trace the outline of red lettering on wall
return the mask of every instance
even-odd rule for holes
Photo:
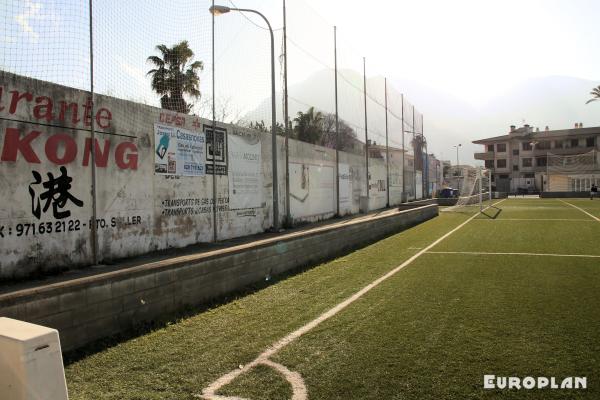
[[[93,104],[90,98],[88,98],[84,105],[84,110],[83,121],[85,126],[91,126],[91,110],[93,106]]]
[[[11,95],[12,93],[12,98],[9,110],[10,113],[13,114],[16,112],[17,106],[20,100],[24,99],[28,102],[32,101],[33,97],[34,96],[30,93],[26,92],[20,95],[18,91],[10,91]]]
[[[59,120],[65,122],[66,120],[66,112],[69,108],[71,111],[71,121],[75,126],[80,120],[78,117],[78,104],[74,103],[68,103],[64,101],[60,101],[60,107]]]
[[[62,165],[70,163],[75,160],[77,153],[77,145],[74,139],[70,135],[64,134],[56,134],[49,137],[45,146],[45,152],[48,160],[58,165]],[[58,154],[58,150],[60,143],[64,143],[64,154],[60,158]]]
[[[95,144],[94,148],[95,152],[94,155],[95,165],[98,167],[106,167],[110,150],[110,141],[105,139],[104,144],[104,149],[101,151],[98,139],[96,138],[94,142]],[[89,166],[89,161],[91,154],[91,138],[86,138],[85,142],[84,155],[82,166]]]
[[[3,89],[5,88],[1,87],[0,88],[0,111],[4,110],[5,108],[2,104],[3,93]]]
[[[97,111],[96,116],[96,122],[99,127],[103,129],[109,128],[110,124],[110,122],[112,119],[112,115],[110,111],[105,108],[101,108]]]
[[[31,146],[31,142],[39,136],[42,133],[38,131],[32,131],[21,139],[19,130],[15,128],[7,128],[1,157],[1,161],[7,161],[16,162],[18,151],[22,154],[25,160],[30,163],[41,163]]]
[[[122,142],[116,147],[115,154],[115,161],[118,167],[122,169],[128,169],[137,170],[138,155],[137,151],[137,147],[135,143],[129,142]],[[129,149],[130,152],[126,154]]]
[[[33,110],[34,118],[39,119],[44,119],[49,122],[52,121],[53,117],[52,111],[53,107],[52,99],[46,96],[40,96],[35,99],[36,103],[37,103]]]

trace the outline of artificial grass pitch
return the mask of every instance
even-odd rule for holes
[[[452,252],[452,254],[426,253],[339,313],[283,348],[272,359],[303,376],[310,399],[454,399],[485,398],[600,399],[600,258],[580,258],[461,254],[466,251],[491,252],[521,252],[532,248],[541,253],[599,254],[600,222],[574,221],[591,217],[557,200],[510,200],[498,204],[500,211],[493,221],[472,221],[430,250]],[[281,281],[267,288],[86,357],[65,367],[70,399],[197,399],[203,388],[224,374],[250,362],[267,347],[363,288],[469,218],[469,214],[443,213],[439,217],[353,253]],[[290,399],[290,385],[273,369],[258,366],[223,388],[218,394],[257,399]],[[483,390],[483,375],[510,376],[587,377],[587,390]],[[500,221],[518,214],[520,218],[550,219],[554,214],[573,221]],[[534,213],[522,213],[527,207],[535,207]]]

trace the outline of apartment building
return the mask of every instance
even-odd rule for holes
[[[475,153],[475,159],[484,161],[486,168],[492,171],[492,185],[496,191],[509,192],[516,192],[520,190],[527,190],[531,192],[548,191],[548,157],[554,155],[567,156],[588,153],[600,149],[600,127],[583,128],[579,122],[573,129],[551,130],[547,127],[542,131],[528,125],[518,128],[511,126],[509,134],[472,141],[476,144],[480,144],[485,147],[484,152]],[[571,176],[569,188],[584,191],[596,178],[580,177],[583,181],[579,183],[577,176]]]

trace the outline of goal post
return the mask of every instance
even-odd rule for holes
[[[479,207],[479,211],[483,211],[484,207],[484,203],[492,198],[491,185],[491,172],[480,167],[468,170],[464,175],[460,191],[455,205],[440,210],[445,211],[452,211],[456,212],[465,211],[471,212],[475,207]]]

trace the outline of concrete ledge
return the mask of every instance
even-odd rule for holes
[[[588,191],[584,192],[541,192],[540,194],[540,198],[588,198],[590,197],[590,193],[591,192]]]
[[[249,285],[264,280],[265,276],[281,274],[304,266],[313,265],[331,259],[437,216],[438,208],[435,203],[404,210],[392,209],[270,237],[238,245],[154,261],[143,262],[123,269],[6,292],[0,295],[0,315],[47,326],[59,330],[63,352],[73,350],[96,340],[122,332],[141,324],[170,316],[190,306],[196,306],[239,290]]]

